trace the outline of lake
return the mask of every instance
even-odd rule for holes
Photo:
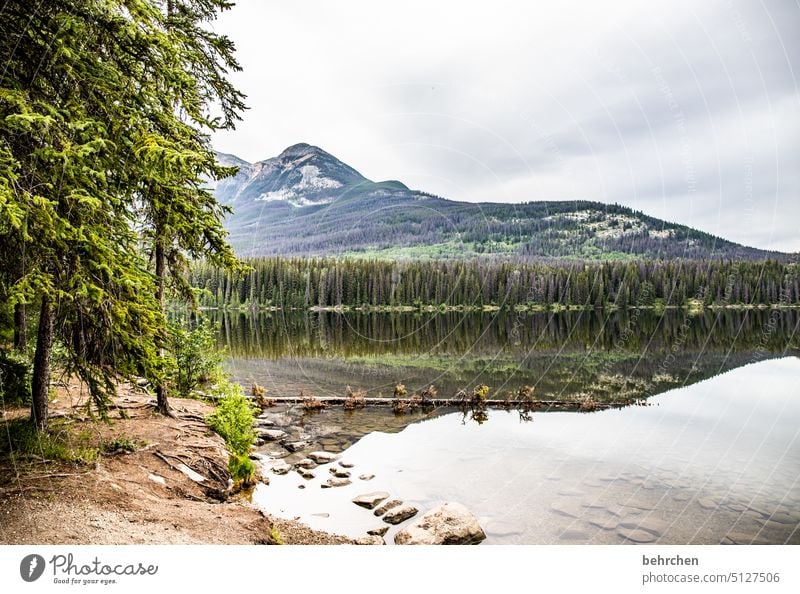
[[[384,523],[350,501],[357,494],[381,489],[423,511],[446,499],[461,502],[478,516],[491,544],[659,543],[663,544],[800,543],[800,362],[798,346],[798,313],[792,310],[706,311],[698,313],[637,311],[622,312],[390,314],[216,314],[221,342],[228,347],[233,375],[244,385],[256,380],[274,395],[342,395],[345,386],[366,390],[369,396],[391,396],[396,383],[405,383],[409,393],[435,383],[441,397],[485,383],[496,397],[530,384],[542,399],[598,398],[646,403],[593,413],[488,411],[486,416],[444,408],[397,416],[385,407],[348,411],[336,406],[311,415],[294,406],[268,408],[265,421],[289,433],[288,441],[306,440],[307,446],[292,454],[274,441],[258,449],[263,455],[293,463],[315,448],[340,453],[342,460],[353,464],[351,485],[322,490],[319,486],[331,476],[324,464],[313,470],[314,478],[304,479],[296,471],[280,476],[268,472],[270,485],[257,487],[253,499],[271,513],[302,520],[315,528],[357,537]],[[385,538],[390,543],[398,527],[392,527]],[[371,481],[358,480],[363,473],[376,475]]]

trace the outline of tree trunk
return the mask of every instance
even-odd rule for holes
[[[50,371],[54,324],[54,314],[49,297],[46,296],[42,298],[36,348],[35,352],[32,382],[32,397],[31,420],[39,430],[47,430],[48,414]]]
[[[159,239],[157,234],[155,250],[155,272],[157,279],[157,285],[156,296],[162,312],[164,311],[165,288],[165,277],[166,273],[164,248]],[[163,378],[156,383],[157,410],[162,414],[172,416],[171,408],[168,401],[164,379]],[[164,361],[165,355],[165,351],[162,340],[158,350],[158,356],[161,361]]]
[[[13,340],[14,348],[20,350],[25,350],[27,347],[27,320],[25,304],[17,303],[14,309],[14,335]]]

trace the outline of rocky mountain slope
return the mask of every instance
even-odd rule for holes
[[[458,202],[411,189],[398,181],[373,182],[319,147],[299,143],[286,149],[279,156],[251,164],[233,155],[219,154],[220,163],[239,166],[238,174],[215,184],[216,197],[235,211],[226,221],[232,243],[241,256],[286,255],[341,255],[392,257],[454,257],[492,255],[532,258],[605,258],[660,257],[759,259],[769,257],[785,259],[787,255],[743,246],[688,227],[661,220],[621,206],[588,201],[559,201],[512,204]]]

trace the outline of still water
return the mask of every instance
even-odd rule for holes
[[[358,537],[384,524],[370,512],[351,503],[353,496],[379,489],[424,511],[441,501],[460,501],[478,516],[488,536],[486,543],[504,544],[539,543],[800,543],[800,360],[796,346],[797,314],[762,312],[653,315],[559,315],[490,317],[461,315],[450,319],[372,320],[327,314],[310,321],[262,317],[221,321],[221,335],[230,348],[232,369],[241,382],[258,381],[276,395],[297,393],[340,394],[347,383],[376,395],[402,380],[411,390],[434,382],[442,392],[482,382],[497,390],[535,384],[537,392],[565,396],[587,393],[613,398],[613,391],[633,391],[649,404],[591,413],[542,412],[525,419],[516,411],[489,411],[487,421],[477,424],[469,414],[447,408],[398,417],[385,409],[345,411],[337,407],[312,415],[295,408],[270,408],[265,420],[309,445],[293,454],[274,442],[260,448],[263,454],[293,463],[312,450],[339,452],[342,460],[353,464],[351,485],[327,489],[319,488],[331,475],[326,464],[314,469],[310,480],[293,471],[281,476],[268,473],[270,485],[257,487],[253,500],[273,514],[300,519],[315,528]],[[358,479],[361,474],[375,474],[369,482]],[[389,544],[400,524],[385,536]]]

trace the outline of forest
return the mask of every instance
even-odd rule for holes
[[[596,262],[528,262],[489,259],[404,261],[328,258],[294,258],[266,257],[246,261],[246,269],[230,272],[206,262],[195,263],[188,272],[188,283],[199,290],[198,302],[205,307],[255,307],[302,308],[432,306],[436,307],[535,306],[570,305],[587,307],[684,306],[692,302],[705,305],[795,305],[800,303],[800,267],[775,261],[745,262],[710,260],[652,260]]]

